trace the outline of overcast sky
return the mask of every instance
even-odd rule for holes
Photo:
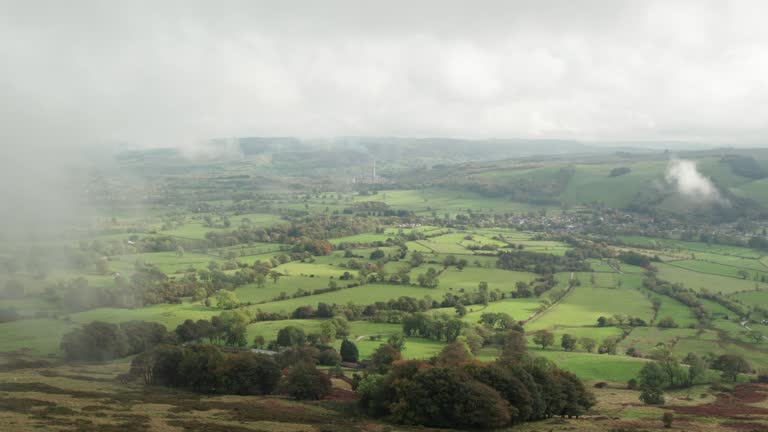
[[[586,140],[651,139],[695,140],[732,144],[768,144],[768,71],[768,2],[690,1],[418,1],[145,1],[0,1],[0,146],[7,147],[12,140],[119,141],[148,146],[190,145],[204,138],[252,135],[290,135],[310,138],[349,135],[563,138]]]

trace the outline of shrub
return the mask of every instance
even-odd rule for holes
[[[289,371],[286,378],[284,389],[286,393],[298,400],[317,400],[330,393],[331,387],[331,382],[329,376],[320,371],[311,363],[307,362],[303,362],[292,367]]]
[[[678,325],[671,316],[667,316],[665,317],[664,317],[658,322],[657,326],[663,328],[676,328],[679,326]]]
[[[663,390],[659,387],[655,386],[648,386],[643,389],[639,398],[643,403],[650,405],[662,405],[666,402],[663,394]]]
[[[662,424],[663,422],[665,428],[671,428],[673,423],[674,417],[673,413],[671,412],[665,412],[662,416]]]

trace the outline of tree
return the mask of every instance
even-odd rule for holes
[[[541,345],[543,350],[549,346],[553,345],[555,340],[554,336],[551,332],[544,330],[537,332],[534,336],[534,341],[537,345]]]
[[[382,344],[375,350],[371,356],[370,362],[368,369],[373,373],[383,374],[388,372],[393,362],[401,359],[401,353],[396,348],[388,344]]]
[[[471,353],[465,343],[455,342],[447,345],[443,348],[436,358],[435,363],[437,366],[448,367],[456,367],[469,361],[472,357]]]
[[[175,332],[179,339],[183,342],[188,342],[196,340],[201,337],[199,333],[197,328],[197,324],[191,319],[186,319],[183,323],[176,327]]]
[[[694,353],[689,353],[685,359],[685,363],[689,365],[688,370],[688,379],[690,385],[696,384],[699,378],[703,377],[707,370],[707,366],[703,359]]]
[[[338,366],[341,362],[341,356],[333,347],[323,346],[320,350],[317,356],[317,360],[320,365],[325,366]]]
[[[358,349],[356,345],[352,342],[345,338],[342,342],[340,349],[340,352],[343,362],[353,363],[357,363],[359,355]]]
[[[253,343],[253,347],[256,348],[262,348],[265,346],[266,342],[264,336],[260,335],[256,335],[254,338]]]
[[[392,346],[400,352],[404,351],[405,349],[406,337],[401,333],[394,333],[387,339],[387,343]]]
[[[573,336],[569,334],[563,334],[561,338],[561,347],[566,351],[573,351],[575,348],[577,341],[577,339]]]
[[[334,327],[336,332],[337,337],[345,337],[349,335],[350,327],[349,321],[343,316],[334,316],[330,321]]]
[[[273,281],[273,283],[277,284],[281,276],[282,276],[281,273],[280,273],[276,271],[271,271],[269,272],[269,276]]]
[[[526,355],[527,347],[525,337],[522,333],[515,330],[510,330],[505,333],[502,349],[501,359],[508,361],[518,361]]]
[[[466,316],[467,312],[468,312],[466,307],[462,304],[461,303],[457,303],[455,307],[456,312],[459,317],[463,317]]]
[[[639,372],[639,381],[641,388],[652,387],[656,387],[660,388],[664,386],[667,379],[666,374],[661,365],[656,362],[646,362]]]
[[[618,343],[618,339],[614,337],[607,337],[602,343],[598,349],[598,352],[602,354],[616,354],[616,351]]]
[[[671,316],[665,316],[658,322],[657,326],[663,328],[676,328],[679,326],[678,325]]]
[[[240,302],[235,292],[224,289],[218,291],[217,296],[217,308],[222,309],[228,310],[229,309],[233,309],[239,306]]]
[[[532,293],[529,286],[526,282],[520,281],[518,281],[515,286],[516,288],[516,296],[519,297],[531,297]]]
[[[266,282],[266,277],[262,274],[257,274],[255,281],[257,288],[262,288],[265,286]]]
[[[509,405],[496,390],[475,380],[468,379],[458,370],[452,368],[434,367],[416,371],[406,378],[392,384],[385,380],[383,384],[385,388],[380,394],[386,395],[391,394],[400,397],[389,403],[393,419],[397,422],[447,428],[494,428],[506,425],[511,421]]]
[[[225,357],[221,379],[222,385],[226,388],[226,392],[239,395],[263,395],[270,394],[276,389],[282,374],[279,366],[271,356],[261,354],[257,355],[245,352],[231,354]]]
[[[664,405],[665,401],[663,390],[659,387],[647,387],[642,389],[639,399],[644,403],[650,405]]]
[[[82,361],[108,361],[128,355],[130,347],[125,334],[118,325],[99,321],[94,321],[64,335],[60,345],[67,359]]]
[[[579,345],[588,352],[593,352],[597,345],[597,343],[594,339],[586,337],[584,337],[579,339]]]
[[[424,256],[423,255],[420,251],[414,251],[411,256],[411,264],[415,267],[417,267],[422,264],[425,260]]]
[[[246,337],[247,331],[246,326],[240,323],[232,323],[224,328],[224,341],[226,345],[231,346],[243,347],[247,345],[247,341]]]
[[[722,372],[722,378],[735,382],[739,373],[747,373],[751,372],[751,366],[742,356],[734,354],[723,354],[715,359],[715,360],[712,364],[712,368]]]
[[[208,297],[208,293],[206,289],[202,286],[199,286],[195,291],[193,295],[193,300],[196,301],[202,301],[206,298]]]
[[[380,249],[377,249],[370,253],[370,260],[375,261],[385,257],[386,255],[384,251]]]
[[[321,325],[320,333],[322,337],[326,342],[330,342],[336,338],[336,328],[331,321],[324,321]]]
[[[439,285],[439,280],[437,277],[437,271],[433,267],[429,267],[425,273],[421,274],[417,277],[418,284],[423,287],[434,288]]]
[[[331,392],[331,382],[329,376],[317,369],[312,363],[306,362],[301,362],[291,367],[286,377],[286,381],[284,389],[287,394],[298,400],[318,400]]]
[[[289,347],[293,347],[298,346],[304,344],[306,339],[305,334],[302,328],[297,326],[286,326],[288,327],[281,328],[278,332],[276,342],[278,346]]]

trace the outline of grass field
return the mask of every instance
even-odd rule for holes
[[[695,253],[701,252],[726,256],[756,259],[761,257],[762,253],[758,251],[744,247],[736,246],[713,244],[698,242],[656,238],[637,236],[617,236],[627,244],[656,249],[669,250],[674,252]]]
[[[226,261],[215,255],[192,252],[188,252],[181,256],[177,256],[176,252],[154,252],[150,253],[145,253],[120,256],[118,261],[113,258],[110,262],[110,269],[123,273],[130,273],[133,271],[134,263],[139,262],[155,265],[162,271],[168,274],[176,273],[178,271],[185,271],[189,268],[199,269],[206,268],[211,261],[221,264]]]
[[[493,198],[466,191],[458,191],[445,188],[433,188],[421,190],[397,190],[382,192],[374,195],[364,196],[358,196],[354,197],[354,202],[376,201],[383,202],[394,208],[413,211],[418,214],[428,214],[436,210],[440,215],[444,213],[455,214],[461,212],[465,212],[469,209],[473,211],[480,210],[494,212],[515,212],[528,211],[532,209],[555,209],[555,207],[539,206],[529,204],[514,202],[504,198]]]
[[[508,271],[492,268],[492,269],[473,267],[467,267],[460,271],[454,268],[450,268],[444,271],[440,276],[440,287],[446,287],[455,289],[476,290],[480,281],[487,282],[489,290],[499,289],[503,292],[509,292],[515,289],[515,284],[520,281],[528,283],[534,280],[536,275],[532,273]]]
[[[764,307],[768,307],[768,290],[762,290],[756,291],[744,292],[733,295],[734,298],[743,303],[749,305],[759,305]]]
[[[711,262],[702,261],[698,260],[691,260],[677,261],[666,264],[669,266],[673,266],[701,273],[717,275],[747,280],[759,280],[763,277],[768,276],[768,272],[741,267],[738,267]],[[745,262],[748,259],[740,259]],[[745,272],[743,275],[739,272]]]
[[[655,327],[635,327],[630,333],[618,346],[618,352],[623,353],[632,346],[641,353],[647,355],[657,344],[662,343],[673,346],[677,343],[679,339],[696,339],[698,331],[694,329],[663,329]]]
[[[641,294],[635,290],[624,288],[619,289],[609,288],[600,288],[588,286],[588,281],[582,280],[582,286],[576,287],[558,304],[551,308],[537,319],[526,325],[527,331],[534,331],[544,329],[553,329],[563,327],[574,327],[595,326],[598,318],[602,316],[609,317],[619,312],[649,321],[652,315],[651,303]]]
[[[680,283],[689,288],[696,290],[700,290],[704,289],[713,292],[718,292],[724,294],[729,294],[738,292],[755,290],[756,288],[767,289],[768,284],[759,282],[697,272],[665,264],[660,264],[658,262],[656,266],[659,270],[659,277],[667,281]]]
[[[197,303],[185,302],[177,305],[171,304],[161,304],[134,309],[108,308],[100,308],[78,313],[74,313],[70,315],[72,321],[83,324],[92,321],[103,321],[117,323],[134,320],[152,321],[161,323],[170,329],[173,329],[187,319],[197,320],[202,319],[209,319],[213,316],[221,313],[221,310],[206,307]]]
[[[533,349],[532,354],[548,358],[564,369],[574,373],[583,379],[593,381],[605,381],[625,384],[629,379],[636,378],[646,360],[619,355],[595,354],[580,352],[567,352],[553,348],[545,350]]]
[[[61,320],[47,319],[33,319],[29,320],[22,320],[0,324],[0,352],[25,351],[34,356],[46,356],[59,353],[59,346],[62,336],[72,329],[78,327],[76,323],[65,322]]]

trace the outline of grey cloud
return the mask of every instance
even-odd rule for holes
[[[6,13],[0,20],[0,105],[3,127],[53,131],[79,141],[123,141],[138,145],[192,147],[209,138],[245,135],[293,135],[311,137],[342,135],[394,135],[478,137],[553,137],[592,140],[635,139],[687,139],[721,143],[754,144],[765,137],[768,88],[764,72],[768,63],[768,29],[759,21],[768,9],[764,2],[650,1],[562,1],[556,1],[288,2],[237,1],[96,2],[4,1]]]

